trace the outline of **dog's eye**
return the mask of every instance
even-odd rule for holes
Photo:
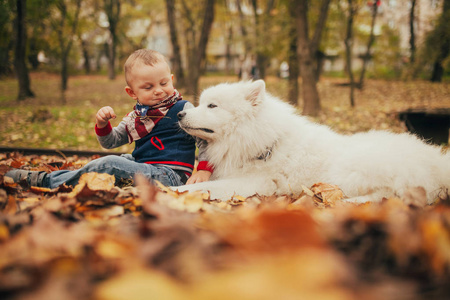
[[[207,106],[209,108],[214,108],[218,106],[212,103]]]

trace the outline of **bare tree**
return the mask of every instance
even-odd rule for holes
[[[450,13],[450,0],[444,0],[442,9],[442,13],[435,28],[432,31],[428,37],[428,41],[436,41],[430,46],[434,48],[433,55],[434,59],[432,75],[430,80],[433,82],[441,82],[444,74],[444,61],[450,54]]]
[[[60,0],[55,3],[58,14],[54,14],[55,16],[52,22],[52,28],[57,35],[58,43],[58,47],[57,51],[60,56],[61,62],[61,81],[62,101],[65,102],[64,93],[67,89],[68,77],[68,62],[69,54],[73,44],[74,39],[77,34],[78,21],[81,7],[81,0]],[[71,7],[73,3],[74,7]],[[71,12],[72,8],[74,12]]]
[[[206,47],[208,43],[210,33],[214,19],[215,13],[215,0],[205,0],[203,5],[200,10],[196,7],[189,6],[186,0],[181,0],[184,22],[186,22],[185,31],[184,29],[187,57],[187,65],[189,72],[189,76],[186,77],[186,90],[187,94],[196,96],[198,94],[199,80],[202,73],[206,66]],[[198,19],[194,14],[194,8],[200,13]],[[198,23],[199,18],[202,22]]]
[[[112,80],[115,79],[116,73],[115,66],[116,56],[116,52],[118,41],[118,36],[117,29],[120,18],[121,6],[121,0],[104,0],[104,10],[109,22],[109,28],[110,38],[108,42],[108,50],[107,54],[108,60],[108,78]]]
[[[369,38],[366,50],[366,52],[363,57],[363,63],[360,75],[358,86],[358,88],[362,89],[363,87],[366,69],[370,58],[371,58],[371,48],[375,40],[375,36],[374,32],[377,14],[378,14],[378,8],[381,3],[380,0],[375,0],[372,4],[372,11],[371,26]]]
[[[275,5],[275,0],[267,0],[266,3],[264,13],[262,16],[262,21],[259,13],[258,0],[252,0],[252,5],[254,16],[255,33],[256,53],[256,62],[259,74],[258,77],[264,79],[265,77],[266,71],[269,61],[269,57],[265,53],[264,49],[268,41],[260,36],[267,35],[270,31],[270,14],[273,9]]]
[[[185,82],[183,66],[182,64],[180,46],[178,38],[178,34],[176,24],[177,20],[175,14],[176,13],[175,6],[175,0],[166,0],[166,5],[167,15],[169,26],[173,57],[172,56],[173,69],[176,81],[177,81],[177,85],[180,89],[185,86]]]
[[[415,13],[416,1],[418,0],[411,0],[411,5],[409,18],[410,32],[410,37],[409,41],[410,45],[410,62],[413,63],[415,62],[416,47],[415,38],[415,25],[414,27],[415,21]]]
[[[241,0],[236,0],[236,6],[238,11],[239,19],[239,24],[244,46],[244,62],[247,57],[251,49],[251,45],[248,37],[248,33],[245,22],[245,17],[242,10],[242,5]]]
[[[288,99],[290,104],[297,106],[299,98],[299,82],[298,78],[300,74],[298,54],[298,46],[297,48],[298,38],[297,29],[295,25],[295,21],[296,17],[295,10],[288,6],[289,16],[290,16],[289,29],[289,33],[288,64],[289,68],[288,89]],[[294,3],[291,0],[290,3]]]
[[[191,81],[188,86],[194,95],[198,95],[198,84],[200,76],[203,70],[206,66],[206,49],[208,42],[215,14],[215,0],[206,0],[205,7],[203,14],[203,21],[202,25],[199,39],[197,47],[197,55],[194,55],[195,59],[191,61],[195,64],[190,66],[194,71],[194,76],[191,77]]]
[[[79,36],[80,44],[82,53],[84,60],[83,66],[86,74],[90,74],[91,72],[91,62],[89,50],[89,42],[81,37],[82,36]]]
[[[26,47],[27,43],[26,22],[26,0],[16,0],[16,15],[14,21],[15,50],[14,63],[15,70],[19,85],[19,90],[17,99],[18,101],[23,100],[28,97],[34,97],[34,94],[31,90],[30,85],[30,81],[29,77],[28,68],[26,64]]]
[[[8,75],[12,74],[12,64],[10,58],[13,51],[14,46],[15,32],[13,35],[13,24],[11,24],[14,18],[15,10],[12,3],[5,1],[0,1],[0,76],[4,75]]]
[[[319,95],[317,90],[316,81],[316,72],[315,53],[317,52],[321,38],[322,32],[326,22],[330,0],[323,0],[322,3],[319,16],[312,39],[309,37],[308,14],[308,0],[292,0],[291,4],[297,15],[296,22],[298,38],[298,51],[300,58],[300,69],[302,81],[303,109],[303,114],[312,116],[317,115],[321,108]]]
[[[353,108],[355,105],[354,93],[355,87],[355,82],[352,63],[353,61],[353,44],[354,40],[353,31],[353,27],[354,19],[356,15],[359,8],[357,2],[353,0],[347,0],[347,14],[346,35],[344,41],[345,46],[346,68],[350,81],[350,103]]]

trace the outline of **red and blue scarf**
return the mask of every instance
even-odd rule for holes
[[[128,135],[129,143],[142,138],[152,131],[154,127],[167,113],[172,106],[178,101],[182,99],[182,98],[178,91],[175,89],[173,94],[166,99],[154,106],[148,106],[140,104],[138,101],[133,111],[127,114],[123,119],[126,123],[126,130]]]

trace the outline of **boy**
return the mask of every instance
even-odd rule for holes
[[[153,50],[141,49],[130,55],[125,64],[126,93],[137,102],[133,111],[127,114],[116,128],[112,128],[110,120],[116,118],[114,111],[110,106],[103,107],[97,112],[95,130],[98,140],[103,147],[109,149],[118,147],[127,143],[135,142],[135,148],[131,155],[127,154],[122,156],[110,155],[91,161],[81,169],[72,171],[67,170],[55,171],[51,173],[14,169],[4,174],[17,182],[26,178],[28,185],[55,188],[64,183],[71,185],[76,185],[81,175],[88,172],[107,173],[116,176],[116,182],[122,178],[133,178],[134,174],[141,173],[150,179],[155,179],[168,186],[176,186],[193,183],[207,181],[212,173],[202,155],[206,142],[199,140],[199,159],[198,172],[191,176],[194,167],[195,155],[195,140],[178,127],[177,114],[184,109],[194,107],[191,103],[182,99],[178,92],[173,86],[173,75],[163,55]]]

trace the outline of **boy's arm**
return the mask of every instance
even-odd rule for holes
[[[199,138],[196,138],[197,146],[199,150],[198,153],[198,161],[197,170],[207,171],[211,173],[214,171],[214,167],[210,164],[209,163],[208,159],[206,156],[206,149],[207,145],[208,145],[206,141]]]
[[[204,140],[197,138],[196,137],[197,145],[197,146],[199,150],[197,170],[189,179],[186,183],[186,184],[190,184],[204,182],[209,180],[214,170],[214,166],[210,165],[207,159],[205,152],[205,150],[207,146],[207,142]]]
[[[112,149],[124,145],[128,143],[128,136],[126,130],[126,123],[122,120],[117,127],[112,128],[110,121],[105,127],[99,128],[96,124],[95,130],[97,137],[97,139],[102,147],[108,149]]]
[[[209,163],[207,158],[205,154],[205,150],[207,146],[207,142],[204,140],[195,137],[199,153],[198,158],[199,162],[197,166],[197,170],[188,180],[185,184],[190,184],[208,181],[212,173],[214,168]],[[195,107],[189,102],[187,102],[184,107],[184,109],[189,109]]]

